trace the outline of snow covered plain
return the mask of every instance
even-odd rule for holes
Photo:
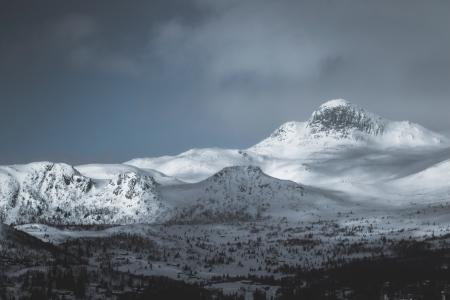
[[[450,234],[450,145],[447,138],[408,121],[389,121],[339,98],[325,103],[305,122],[287,122],[261,142],[247,149],[240,150],[212,148],[190,150],[175,156],[134,159],[123,164],[107,165],[96,164],[71,167],[65,164],[35,163],[29,165],[0,167],[0,217],[2,221],[43,240],[67,247],[91,247],[91,264],[99,264],[104,258],[104,250],[95,248],[90,241],[130,236],[145,240],[147,249],[116,247],[106,250],[116,270],[146,275],[159,275],[221,287],[224,282],[234,282],[242,288],[242,280],[250,276],[290,276],[297,268],[308,269],[323,268],[347,262],[356,258],[396,255],[396,244],[404,240],[420,241]],[[104,228],[70,227],[64,225],[93,225],[123,225]]]

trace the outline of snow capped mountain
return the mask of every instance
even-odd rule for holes
[[[450,158],[450,147],[447,139],[414,123],[390,121],[367,111],[345,100],[339,99],[329,101],[321,105],[306,122],[287,122],[261,142],[245,150],[210,148],[189,150],[178,155],[152,158],[137,158],[122,164],[93,164],[73,167],[66,164],[45,162],[0,167],[0,221],[7,223],[22,223],[39,222],[61,224],[118,224],[164,222],[207,222],[237,219],[252,219],[277,213],[286,215],[300,209],[312,209],[323,200],[332,206],[329,201],[339,193],[359,202],[372,201],[398,202],[403,199],[416,199],[425,195],[428,201],[449,197],[448,162]],[[303,185],[309,186],[309,193],[304,190]]]
[[[8,224],[45,223],[57,225],[68,224],[123,224],[163,222],[199,223],[257,219],[262,217],[267,210],[282,209],[298,210],[307,203],[304,199],[305,188],[296,183],[277,179],[264,174],[259,167],[249,166],[235,166],[225,168],[202,182],[192,184],[160,185],[151,177],[141,172],[130,171],[109,175],[107,179],[94,179],[86,177],[69,165],[46,162],[25,165],[0,167],[0,193],[3,199],[0,203],[1,221]],[[91,165],[91,174],[100,167]],[[98,177],[104,173],[96,173]],[[81,167],[85,172],[87,167]],[[119,166],[115,167],[123,171]]]
[[[94,180],[84,176],[71,166],[60,163],[41,162],[25,165],[0,167],[0,217],[2,222],[9,223],[23,223],[40,222],[58,224],[80,224],[148,222],[153,220],[163,206],[157,192],[157,184],[152,177],[133,172],[120,173],[107,180]]]
[[[448,144],[448,139],[439,134],[432,132],[417,124],[406,121],[390,121],[381,117],[342,99],[335,99],[321,105],[318,110],[314,111],[307,122],[289,122],[284,124],[268,137],[248,150],[259,154],[290,158],[302,156],[309,153],[330,149],[339,150],[344,146],[351,147],[364,146],[387,148],[399,147],[440,146]]]
[[[176,156],[136,159],[126,163],[139,167],[151,168],[188,182],[198,182],[207,178],[225,167],[252,165],[258,166],[267,174],[273,177],[326,189],[332,188],[346,193],[358,199],[366,199],[368,195],[389,200],[394,193],[386,195],[384,186],[386,182],[413,174],[442,161],[450,158],[448,139],[421,126],[407,121],[390,121],[342,99],[328,101],[321,105],[306,122],[287,122],[273,132],[270,136],[259,143],[245,150],[207,149],[194,149]],[[419,182],[416,186],[425,185],[425,182]]]
[[[263,217],[270,210],[279,209],[283,207],[294,210],[306,204],[304,200],[305,188],[294,182],[277,179],[264,174],[259,167],[251,166],[234,166],[225,168],[202,182],[190,184],[163,188],[162,193],[164,199],[175,208],[170,216],[170,222],[195,223],[205,223],[255,219]]]

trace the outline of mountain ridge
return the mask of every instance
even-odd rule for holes
[[[323,103],[306,122],[287,122],[258,144],[244,150],[215,148],[191,149],[175,156],[136,159],[120,164],[98,164],[71,166],[63,163],[39,162],[23,165],[0,166],[0,220],[7,223],[43,222],[93,224],[120,224],[161,222],[171,219],[189,221],[186,209],[192,213],[191,217],[204,215],[211,220],[221,220],[240,215],[253,218],[265,211],[261,204],[272,206],[270,199],[285,199],[291,205],[302,203],[303,186],[310,186],[324,191],[335,190],[346,194],[348,198],[364,199],[377,198],[398,201],[393,195],[416,199],[433,179],[447,174],[448,167],[437,167],[439,163],[450,159],[450,150],[447,139],[416,124],[406,121],[390,121],[367,111],[343,99],[338,99]],[[444,180],[434,181],[433,189],[441,194],[435,196],[440,199],[450,193],[450,187]],[[183,217],[173,217],[172,211],[181,210]],[[276,192],[281,185],[288,193]],[[207,209],[211,200],[216,204]],[[250,190],[258,195],[245,193]],[[308,199],[311,208],[315,205]]]
[[[3,223],[30,223],[35,222],[64,224],[129,223],[149,221],[156,210],[162,206],[156,190],[157,184],[153,177],[131,172],[121,173],[108,180],[96,180],[82,175],[73,167],[63,163],[40,162],[24,165],[0,167],[0,218]]]

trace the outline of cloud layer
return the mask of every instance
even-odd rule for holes
[[[7,145],[1,149],[1,164],[41,159],[81,162],[98,160],[119,161],[133,157],[176,153],[195,146],[247,147],[261,139],[281,123],[288,120],[304,120],[322,102],[332,98],[345,98],[390,119],[409,119],[438,131],[449,132],[450,90],[450,2],[446,1],[297,1],[234,1],[138,1],[132,6],[120,1],[94,1],[85,6],[46,0],[36,4],[8,3],[0,16],[7,26],[0,30],[0,82],[1,86],[0,135]]]

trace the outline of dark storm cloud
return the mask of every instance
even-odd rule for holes
[[[41,159],[77,162],[92,161],[121,161],[132,157],[175,153],[193,147],[209,146],[246,147],[262,138],[283,122],[289,120],[305,120],[320,103],[331,98],[344,98],[391,119],[409,119],[441,132],[450,132],[450,122],[447,115],[450,110],[450,1],[263,1],[105,1],[4,1],[0,10],[0,64],[0,136],[4,142],[0,149],[0,163],[10,163]]]
[[[203,81],[209,89],[205,102],[223,113],[232,124],[260,127],[268,121],[249,120],[245,115],[265,117],[267,111],[275,112],[278,119],[305,117],[323,98],[344,97],[393,118],[405,118],[409,115],[436,128],[447,125],[443,114],[436,118],[436,111],[430,111],[428,116],[420,116],[431,103],[449,107],[448,69],[450,46],[447,33],[448,11],[444,9],[444,2],[427,5],[422,2],[368,2],[332,1],[306,3],[295,1],[245,1],[219,7],[215,15],[199,26],[192,27],[170,22],[163,27],[158,45],[164,45],[162,53],[167,54],[164,60],[168,66],[175,59],[174,66],[189,70],[198,67],[203,73]]]

